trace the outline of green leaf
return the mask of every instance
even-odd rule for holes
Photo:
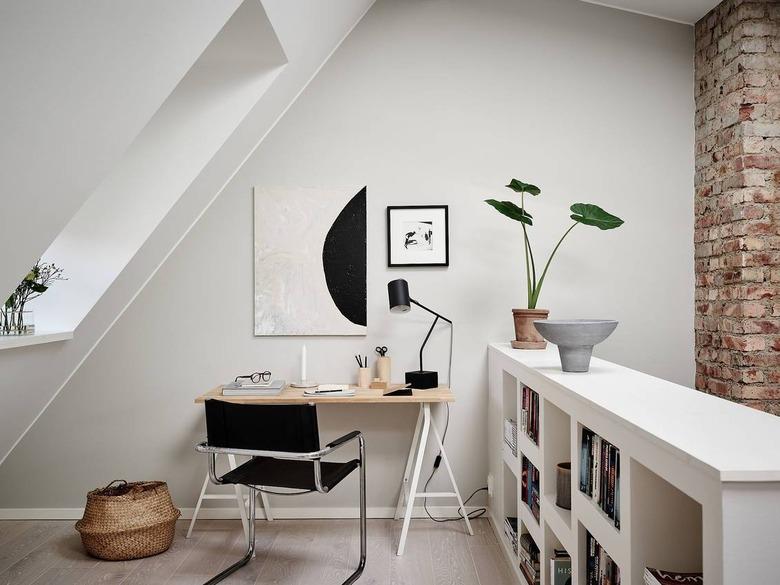
[[[31,283],[30,287],[34,292],[39,293],[44,293],[48,288],[47,286],[37,283]]]
[[[484,201],[486,202],[498,211],[509,218],[527,225],[533,225],[532,217],[528,212],[509,201],[498,201],[494,199],[489,199]]]
[[[575,203],[570,208],[573,215],[569,216],[575,221],[583,224],[597,227],[602,230],[614,229],[620,227],[625,221],[605,211],[601,208],[593,204]]]
[[[539,195],[541,192],[540,188],[532,184],[522,182],[516,179],[512,179],[506,187],[516,192],[521,193],[528,193],[535,196]]]
[[[11,294],[5,303],[5,307],[6,309],[10,309],[14,306],[16,298],[16,294]]]

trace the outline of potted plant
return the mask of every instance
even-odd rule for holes
[[[592,204],[576,203],[570,206],[572,224],[564,233],[550,254],[540,274],[538,274],[534,256],[527,229],[533,225],[533,217],[525,208],[524,201],[525,195],[537,196],[542,192],[539,187],[513,178],[506,187],[520,195],[520,206],[510,201],[500,201],[488,198],[485,202],[507,217],[520,223],[523,232],[527,291],[527,309],[513,309],[516,340],[512,342],[512,347],[520,349],[543,349],[547,346],[545,341],[533,325],[533,320],[546,319],[550,312],[546,309],[537,309],[540,294],[551,263],[562,242],[578,224],[597,227],[602,230],[608,230],[616,228],[623,224],[623,220]]]
[[[35,333],[33,316],[31,311],[25,309],[27,303],[43,294],[51,285],[54,281],[63,280],[63,270],[52,263],[41,263],[40,258],[8,298],[0,309],[0,335],[30,335]]]

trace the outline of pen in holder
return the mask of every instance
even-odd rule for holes
[[[366,367],[360,367],[358,370],[358,375],[357,386],[360,388],[369,388],[371,383],[371,377],[370,368]]]
[[[385,382],[390,382],[391,361],[390,357],[384,356],[377,358],[376,365],[377,373],[377,377],[380,381]]]

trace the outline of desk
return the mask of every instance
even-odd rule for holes
[[[399,519],[403,510],[404,521],[397,552],[398,556],[403,554],[415,500],[421,498],[456,498],[468,532],[473,536],[473,531],[438,429],[432,419],[431,412],[431,405],[437,403],[448,403],[456,401],[454,395],[450,388],[443,386],[428,390],[413,390],[412,396],[385,396],[382,390],[361,388],[355,388],[355,395],[331,397],[321,396],[306,396],[303,389],[287,386],[277,396],[222,396],[220,385],[197,397],[195,403],[202,403],[210,399],[221,400],[239,404],[370,404],[374,405],[407,404],[419,404],[419,412],[402,480],[394,518]],[[447,471],[454,491],[448,492],[418,492],[423,461],[429,437],[431,430],[441,451],[442,461]],[[391,386],[388,393],[404,385]],[[264,499],[263,503],[268,513],[268,504]]]

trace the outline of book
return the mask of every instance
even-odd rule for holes
[[[550,560],[550,565],[551,585],[571,585],[572,581],[572,573],[571,558],[567,555],[565,556],[557,556]]]
[[[619,449],[598,435],[583,427],[580,449],[580,491],[592,499],[613,522],[616,528],[620,529],[619,495],[620,491],[620,453]]]
[[[703,585],[703,573],[681,573],[655,569],[647,567],[644,573],[644,581],[645,585]]]
[[[279,395],[286,384],[284,380],[274,380],[267,383],[257,384],[243,384],[236,382],[229,383],[222,386],[222,396],[272,396]]]

